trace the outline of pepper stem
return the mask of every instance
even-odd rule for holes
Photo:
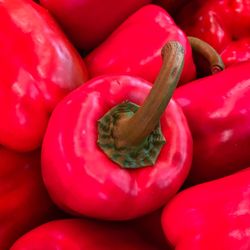
[[[103,118],[99,120],[99,133],[98,144],[111,159],[123,167],[130,168],[136,168],[154,164],[160,152],[161,148],[165,142],[165,139],[161,132],[159,123],[160,118],[171,98],[179,80],[183,68],[184,60],[184,48],[179,42],[173,41],[169,41],[162,49],[163,64],[159,74],[149,94],[141,107],[129,102],[118,105],[107,113]]]
[[[143,104],[135,114],[135,115],[130,118],[125,117],[125,118],[119,120],[115,130],[116,144],[117,147],[126,147],[139,145],[155,128],[159,122],[160,118],[164,111],[167,105],[171,98],[179,80],[182,70],[184,58],[184,50],[180,43],[172,41],[164,46],[162,50],[163,64],[159,74],[152,88],[150,93],[147,97]]]
[[[214,48],[206,42],[200,39],[195,37],[189,36],[188,39],[193,51],[198,53],[199,54],[200,54],[209,62],[210,68],[211,73],[214,74],[224,70],[225,67],[221,57],[220,56]]]

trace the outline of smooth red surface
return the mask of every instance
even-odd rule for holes
[[[130,15],[142,6],[151,2],[151,0],[127,0],[123,1],[111,0],[40,0],[41,4],[47,8],[52,13],[68,35],[69,37],[78,48],[88,51],[96,47],[118,26]]]
[[[0,144],[13,149],[23,151],[33,150],[39,146],[46,128],[49,116],[55,106],[67,93],[81,84],[86,80],[87,75],[85,66],[79,56],[66,39],[64,35],[47,12],[38,5],[32,1],[26,0],[2,0],[0,6],[0,18],[2,25],[0,32],[0,52],[2,60],[0,70],[0,112],[1,116],[0,131]]]
[[[249,60],[250,58],[250,0],[211,0],[209,1],[195,0],[189,2],[179,13],[177,18],[180,26],[187,34],[198,37],[211,44],[221,55],[226,66],[236,63]]]
[[[102,152],[97,144],[97,121],[109,110],[116,105],[128,100],[141,105],[152,86],[147,82],[134,77],[116,75],[101,77],[91,80],[66,97],[56,108],[53,113],[46,132],[42,149],[42,170],[45,183],[53,200],[62,208],[70,212],[104,219],[123,220],[137,217],[153,211],[167,202],[177,191],[186,177],[191,163],[192,145],[189,129],[181,109],[172,99],[161,119],[161,127],[167,142],[163,147],[155,165],[135,170],[123,169],[113,162]]]
[[[185,35],[176,25],[170,15],[161,7],[154,5],[148,5],[143,7],[132,15],[125,21],[98,47],[91,52],[85,59],[87,67],[91,76],[93,77],[109,73],[128,74],[141,77],[147,81],[154,82],[158,74],[162,64],[161,53],[161,49],[168,41],[172,40],[179,41],[183,46],[185,50],[185,58],[184,67],[179,84],[194,80],[196,73],[192,57],[192,51]]]
[[[41,226],[31,231],[22,237],[14,244],[10,250],[63,250],[129,250],[157,250],[164,249],[156,246],[151,243],[133,228],[125,224],[120,224],[106,223],[81,219],[66,219],[64,220],[52,221]]]
[[[193,187],[183,191],[173,198],[163,212],[162,223],[166,236],[174,246],[176,250],[233,250],[240,249],[245,250],[250,249],[250,239],[249,235],[250,227],[249,223],[250,219],[250,169],[248,168],[233,175],[220,179],[199,185]]]
[[[39,151],[26,154],[22,154],[11,151],[1,147],[0,150],[0,250],[8,250],[15,240],[29,230],[46,221],[53,216],[56,210],[49,197],[43,183],[40,171],[41,171],[40,164],[40,153]]]
[[[191,171],[189,175],[188,182],[193,184],[221,177],[232,173],[238,170],[250,165],[250,156],[249,152],[250,144],[250,107],[249,103],[250,97],[250,61],[244,63],[235,65],[215,75],[194,81],[178,88],[174,95],[174,99],[181,105],[186,116],[190,127],[194,142],[194,151]]]

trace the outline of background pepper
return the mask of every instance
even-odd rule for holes
[[[52,13],[68,35],[77,48],[88,51],[96,47],[119,25],[130,15],[142,6],[151,2],[151,0],[128,0],[124,1],[110,0],[70,0],[40,0],[41,4],[47,8]]]
[[[0,150],[0,198],[0,250],[7,250],[13,243],[20,236],[36,226],[47,221],[53,217],[55,217],[58,212],[52,203],[45,189],[40,172],[40,151],[30,153],[22,154],[11,151],[1,147]]]
[[[250,59],[250,34],[249,30],[250,26],[250,2],[243,0],[212,0],[208,1],[194,0],[188,2],[176,16],[176,19],[179,26],[189,35],[197,37],[207,42],[215,48],[221,55],[226,66],[236,63],[248,60]]]
[[[250,225],[249,203],[250,197],[250,169],[248,168],[235,174],[216,180],[192,187],[181,192],[171,200],[164,210],[162,219],[162,223],[166,236],[175,248],[179,250],[188,250],[192,249],[207,250],[213,249],[216,250],[228,249],[226,250],[249,249],[250,245],[249,229]]]
[[[186,36],[176,25],[170,15],[161,7],[154,5],[148,5],[141,8],[127,19],[98,47],[85,57],[86,64],[91,77],[93,77],[109,73],[128,74],[141,77],[150,82],[154,82],[161,67],[161,50],[165,43],[172,40],[179,41],[183,46],[185,50],[185,60],[183,72],[179,82],[182,83],[189,81],[195,78],[196,72],[192,57],[192,51]]]
[[[34,2],[26,0],[2,0],[0,6],[0,17],[1,23],[4,23],[0,31],[0,54],[3,59],[0,69],[0,112],[1,116],[0,131],[0,144],[13,149],[21,151],[28,151],[39,147],[46,128],[49,116],[55,106],[67,93],[83,83],[87,77],[86,69],[81,59],[60,30],[56,24],[46,11]]]
[[[107,223],[80,219],[66,219],[64,220],[52,221],[41,226],[29,232],[23,236],[12,246],[10,250],[28,250],[41,249],[52,250],[56,249],[75,250],[83,249],[100,250],[153,250],[164,250],[151,242],[150,242],[128,225],[122,224]]]
[[[69,212],[104,219],[122,220],[134,218],[153,211],[167,202],[181,186],[189,170],[192,153],[192,142],[186,120],[179,106],[172,100],[168,103],[172,93],[178,81],[183,64],[184,51],[182,46],[176,42],[172,42],[165,47],[166,51],[163,68],[143,106],[137,112],[133,110],[134,104],[141,105],[151,89],[151,84],[141,79],[128,76],[104,76],[91,80],[66,97],[56,108],[52,115],[43,143],[42,156],[42,170],[45,183],[53,200],[62,208]],[[156,129],[163,111],[160,124],[162,134]],[[110,111],[114,111],[112,116],[103,116]],[[63,122],[67,116],[67,123]],[[164,136],[167,141],[164,145]],[[167,110],[164,109],[168,102]]]
[[[250,156],[249,152],[250,142],[250,108],[249,104],[250,96],[250,73],[249,71],[250,63],[246,62],[232,66],[217,74],[197,80],[177,88],[174,95],[175,100],[181,105],[188,121],[193,138],[194,146],[192,166],[188,179],[186,183],[193,184],[225,176],[250,165]]]

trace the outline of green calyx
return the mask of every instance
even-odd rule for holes
[[[136,113],[139,108],[139,106],[131,102],[125,102],[118,105],[113,108],[102,117],[98,122],[98,144],[103,151],[110,159],[118,164],[123,168],[135,169],[138,168],[154,165],[160,152],[162,147],[166,142],[161,130],[159,123],[154,130],[138,145],[132,146],[117,147],[116,143],[116,139],[114,131],[119,120],[124,117],[130,118]]]

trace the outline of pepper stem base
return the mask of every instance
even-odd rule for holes
[[[138,145],[126,147],[119,147],[119,138],[116,138],[115,130],[119,120],[124,118],[129,119],[132,117],[139,108],[139,106],[131,102],[125,102],[116,106],[107,112],[98,122],[98,140],[97,142],[99,146],[103,151],[110,159],[118,164],[123,168],[127,168],[134,169],[154,165],[158,157],[162,147],[166,142],[166,141],[163,135],[159,123],[156,127],[143,141],[143,142]]]

